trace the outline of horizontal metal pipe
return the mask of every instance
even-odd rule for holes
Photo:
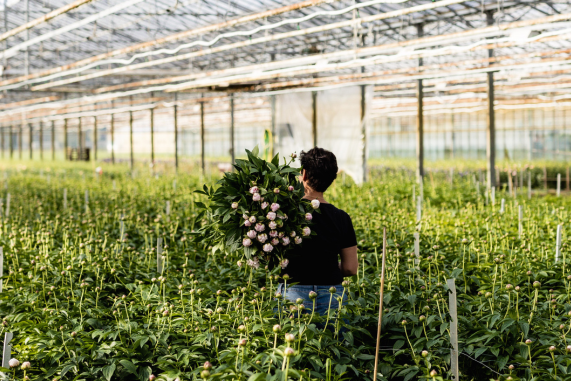
[[[69,4],[54,10],[44,15],[29,22],[19,26],[13,29],[0,34],[0,41],[2,41],[17,34],[46,22],[58,16],[68,12],[81,6],[93,1],[95,0],[77,0]]]
[[[0,86],[16,83],[49,75],[65,71],[115,56],[126,54],[145,49],[158,45],[196,36],[221,29],[236,26],[245,23],[297,10],[330,2],[334,0],[307,0],[302,2],[293,4],[270,10],[265,11],[210,25],[178,33],[151,41],[146,42],[119,49],[106,53],[101,54],[66,65],[36,73],[7,80],[0,82]]]
[[[101,71],[98,73],[93,73],[57,81],[41,85],[34,86],[31,90],[40,90],[48,88],[82,81],[138,69],[194,58],[239,48],[269,42],[331,30],[346,27],[351,27],[363,23],[392,18],[427,10],[451,5],[461,3],[468,0],[445,0],[437,2],[421,5],[389,12],[376,14],[359,19],[333,23],[315,27],[262,37],[258,38],[225,45],[219,47],[204,49],[198,51],[130,65],[120,67]],[[184,80],[194,78],[191,76],[187,76]],[[158,83],[170,83],[168,82],[155,82]]]
[[[118,4],[99,13],[90,16],[86,18],[60,28],[25,41],[1,52],[0,53],[0,59],[9,58],[15,56],[20,51],[30,46],[62,34],[73,30],[116,12],[127,7],[131,6],[146,0],[129,0],[127,1],[123,1]]]

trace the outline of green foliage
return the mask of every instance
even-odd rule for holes
[[[556,225],[568,223],[570,200],[546,195],[529,200],[521,189],[515,200],[503,191],[496,192],[496,205],[486,204],[483,191],[478,195],[471,172],[457,176],[452,184],[444,173],[433,173],[424,185],[423,218],[417,223],[410,173],[398,170],[376,171],[371,182],[357,188],[340,177],[326,196],[329,201],[351,214],[359,242],[359,272],[342,291],[349,297],[346,306],[333,299],[330,329],[322,330],[327,317],[311,316],[311,304],[302,315],[291,302],[275,299],[277,270],[235,265],[245,254],[212,244],[195,233],[212,222],[210,198],[223,186],[217,184],[202,185],[197,176],[178,176],[176,192],[171,177],[131,177],[118,170],[97,180],[72,170],[52,174],[49,184],[45,174],[29,170],[9,170],[7,189],[0,185],[0,199],[12,195],[9,217],[1,216],[0,244],[5,250],[3,288],[0,298],[1,335],[13,331],[13,357],[33,363],[27,374],[32,380],[148,380],[151,373],[163,380],[201,380],[205,361],[211,362],[210,380],[283,380],[286,376],[292,380],[371,380],[374,364],[380,281],[382,227],[388,227],[387,264],[378,380],[449,380],[450,348],[447,279],[454,278],[458,294],[458,322],[461,380],[569,380],[571,357],[568,352],[570,325],[569,239],[564,231],[560,260],[555,262]],[[157,237],[163,237],[162,272],[157,272]],[[420,257],[415,261],[413,232],[420,232]],[[239,163],[251,174],[259,163],[250,158]],[[518,236],[518,208],[523,206],[522,235]],[[288,345],[296,351],[287,363],[285,352]],[[499,199],[506,198],[505,212],[499,213]],[[296,341],[287,344],[284,333],[293,333]],[[67,189],[67,209],[63,209],[63,189]],[[277,323],[283,328],[276,336],[271,328]],[[89,190],[89,206],[84,203],[84,190]],[[15,378],[23,379],[23,370],[16,369]],[[165,202],[171,202],[171,213],[166,215]]]

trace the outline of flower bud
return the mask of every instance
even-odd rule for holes
[[[429,352],[425,350],[424,349],[421,353],[421,355],[424,359],[425,358],[429,355]]]
[[[289,343],[293,342],[295,341],[295,337],[294,335],[290,333],[286,333],[285,336],[285,341]]]
[[[430,376],[432,377],[436,377],[438,375],[437,371],[433,369],[433,370],[430,371]]]
[[[281,332],[281,326],[279,324],[275,324],[277,325],[274,325],[272,329],[274,333],[278,333]]]
[[[534,281],[533,283],[533,287],[537,289],[539,289],[541,287],[541,283],[538,281]]]
[[[290,185],[289,187],[288,185],[288,191],[290,191],[290,192],[294,190],[294,187]]]
[[[212,364],[208,361],[207,361],[203,364],[203,368],[206,370],[208,370],[212,369]]]
[[[237,209],[238,208],[238,204],[237,202],[233,202],[231,205],[232,210],[233,209]]]
[[[280,189],[278,188],[274,188],[274,194],[279,194],[280,193]]]
[[[315,199],[311,201],[311,205],[314,209],[318,209],[320,205],[320,204],[319,200]]]
[[[15,368],[19,366],[20,364],[19,360],[18,360],[14,358],[13,358],[9,360],[9,367],[11,368]]]
[[[307,221],[311,221],[313,217],[311,213],[307,213],[305,214],[305,218]]]
[[[317,298],[318,294],[316,292],[312,291],[310,291],[308,296],[310,296],[308,297],[312,300],[315,300]]]
[[[247,339],[243,338],[239,340],[238,345],[238,346],[242,346],[240,347],[246,346],[247,342]]]
[[[329,288],[329,293],[333,294],[337,292],[336,288],[333,286]]]
[[[284,351],[284,355],[287,357],[291,357],[295,355],[295,350],[292,348],[291,347],[287,347]]]

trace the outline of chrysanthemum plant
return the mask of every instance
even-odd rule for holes
[[[219,251],[228,254],[243,250],[246,259],[257,263],[259,259],[268,260],[273,256],[277,259],[283,259],[283,255],[295,245],[299,245],[306,239],[315,234],[310,227],[313,211],[319,211],[319,200],[303,200],[304,193],[303,184],[296,179],[300,174],[300,169],[291,167],[297,156],[293,154],[288,162],[284,157],[284,164],[279,165],[279,153],[269,162],[259,158],[257,146],[252,152],[246,150],[248,160],[236,160],[234,165],[235,171],[225,173],[217,183],[217,189],[209,188],[204,184],[203,190],[194,191],[208,197],[208,205],[200,202],[195,204],[205,209],[207,223],[198,231],[199,241],[212,246],[212,253]]]

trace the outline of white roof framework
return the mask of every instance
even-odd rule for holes
[[[382,110],[390,105],[387,98],[401,98],[404,105],[415,93],[414,79],[425,78],[425,102],[473,103],[485,93],[486,71],[497,71],[496,100],[506,104],[519,104],[523,102],[567,102],[570,96],[571,2],[562,0],[439,0],[372,0],[366,1],[340,0],[136,0],[21,0],[17,2],[0,0],[0,62],[2,66],[0,120],[3,126],[30,120],[119,107],[124,111],[126,102],[137,102],[133,107],[171,105],[175,99],[203,99],[233,93],[249,96],[360,84],[375,84],[375,108]]]

